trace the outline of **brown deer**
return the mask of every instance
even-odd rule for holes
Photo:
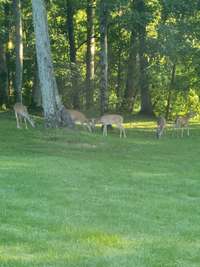
[[[92,129],[91,124],[88,118],[81,112],[76,110],[68,109],[67,110],[67,111],[70,115],[73,122],[75,123],[79,123],[83,126],[87,128],[89,132],[92,132]]]
[[[17,124],[17,128],[20,128],[19,120],[21,123],[24,118],[24,121],[26,129],[28,129],[26,120],[27,121],[30,123],[33,128],[35,127],[35,123],[34,122],[31,118],[27,110],[27,107],[25,106],[21,103],[16,103],[13,108],[14,108],[15,115]]]
[[[159,140],[163,134],[164,130],[166,126],[166,120],[163,116],[159,116],[157,119],[157,123],[156,136]]]
[[[184,129],[187,129],[187,136],[191,135],[189,133],[189,120],[196,115],[195,114],[194,112],[190,112],[185,115],[183,116],[178,116],[175,121],[174,127],[177,132],[177,137],[178,135],[178,129],[181,129],[181,137],[183,137],[184,131]]]
[[[123,125],[123,117],[121,115],[113,114],[107,114],[109,115],[104,115],[98,120],[101,125],[102,123],[103,129],[103,136],[107,136],[107,129],[108,125],[114,125],[112,124],[116,125],[116,127],[120,129],[120,139],[122,136],[126,137],[126,134],[125,129]]]

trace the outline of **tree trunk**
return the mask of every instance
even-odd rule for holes
[[[21,1],[19,0],[14,0],[15,20],[15,34],[16,38],[15,42],[16,64],[16,68],[15,85],[15,89],[16,101],[18,102],[22,102],[22,89],[23,69],[23,34],[22,27],[21,8]]]
[[[73,0],[66,0],[67,12],[67,28],[69,41],[70,51],[71,74],[72,82],[72,88],[73,92],[72,97],[73,107],[75,108],[79,108],[80,106],[79,92],[78,83],[78,73],[76,59],[76,49],[75,45],[74,28],[73,15],[74,17]]]
[[[170,109],[171,105],[172,91],[174,87],[175,76],[176,72],[176,64],[174,63],[172,68],[171,79],[169,87],[168,96],[167,100],[166,113],[165,118],[168,119],[169,117]]]
[[[122,50],[119,46],[118,51],[118,55],[117,72],[117,76],[116,87],[116,91],[117,101],[116,110],[119,110],[121,105],[121,97],[122,97],[121,93],[122,77],[122,61],[121,63],[122,55]]]
[[[5,16],[4,20],[5,34],[4,33],[5,39],[4,37],[5,43],[5,53],[7,69],[7,101],[9,105],[9,97],[11,93],[11,90],[13,86],[14,82],[13,83],[12,79],[11,63],[11,56],[10,52],[8,48],[9,44],[11,41],[11,34],[10,30],[11,24],[10,20],[11,12],[11,5],[9,2],[5,2],[4,5],[4,16]]]
[[[139,34],[139,48],[140,68],[140,80],[141,100],[141,108],[140,113],[146,115],[152,116],[153,112],[151,100],[149,89],[149,85],[148,72],[147,70],[148,66],[148,62],[146,56],[146,34],[147,36],[146,29],[146,25],[145,18],[146,8],[144,0],[137,0],[136,7],[137,11],[138,11],[141,22],[140,24],[139,22],[139,30],[138,28]]]
[[[32,98],[33,106],[40,107],[42,107],[42,96],[40,87],[39,76],[37,67],[37,63],[35,63],[34,78],[33,89],[32,94]]]
[[[6,105],[8,102],[8,73],[7,69],[6,56],[4,43],[0,35],[0,102],[1,106],[4,105]]]
[[[46,127],[54,128],[63,125],[63,122],[65,122],[70,126],[73,124],[70,115],[66,111],[61,101],[59,96],[53,68],[51,53],[49,35],[48,29],[46,9],[44,4],[44,0],[32,0],[33,16],[34,27],[36,39],[36,43],[37,61],[39,73],[40,84],[42,95],[42,102],[44,111],[45,123]]]
[[[100,66],[101,70],[100,79],[100,104],[101,114],[105,113],[107,111],[108,107],[108,55],[107,32],[107,19],[108,13],[106,0],[101,0],[100,3]]]
[[[133,29],[131,35],[130,46],[130,50],[128,62],[128,68],[127,73],[126,86],[124,94],[124,97],[122,105],[123,110],[127,111],[128,112],[132,112],[135,100],[138,90],[138,75],[139,75],[138,71],[137,52],[137,34],[135,30],[136,29]]]
[[[95,0],[87,0],[87,45],[86,64],[86,108],[88,109],[92,106],[93,102],[94,82],[94,66],[95,46],[94,28],[95,8]]]

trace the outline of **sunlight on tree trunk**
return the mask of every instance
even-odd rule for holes
[[[107,19],[108,13],[106,0],[101,0],[100,3],[100,66],[101,70],[100,85],[100,106],[101,114],[105,113],[107,111],[108,107],[108,53],[107,34]]]
[[[50,127],[53,128],[58,127],[62,125],[63,115],[64,108],[62,104],[59,96],[56,82],[54,72],[51,55],[50,43],[49,36],[47,20],[46,9],[43,0],[32,0],[33,16],[34,25],[36,40],[37,64],[38,62],[39,76],[42,95],[42,100],[46,127]],[[66,113],[65,119],[66,119],[70,126],[72,123],[70,116]]]
[[[146,46],[146,39],[147,35],[146,30],[146,25],[145,16],[146,8],[144,0],[137,0],[136,3],[136,8],[139,14],[142,21],[142,23],[139,23],[138,32],[139,30],[139,48],[140,68],[140,80],[141,100],[141,108],[140,113],[146,115],[152,116],[153,115],[153,111],[150,94],[149,87],[148,66]]]
[[[94,33],[95,35],[94,29],[95,9],[95,0],[87,0],[87,45],[86,64],[86,108],[89,109],[93,104],[94,83],[94,65],[95,47],[95,40]]]
[[[72,97],[73,107],[76,108],[80,108],[79,90],[78,83],[78,74],[76,58],[76,48],[75,43],[74,24],[74,12],[73,1],[71,0],[66,0],[67,18],[67,26],[69,42],[70,50],[70,56],[71,76],[71,80],[73,93],[72,91]]]
[[[0,102],[1,106],[6,105],[8,101],[8,72],[7,68],[6,55],[5,50],[1,36],[0,37]]]
[[[19,0],[14,0],[15,20],[15,30],[16,40],[15,44],[16,60],[16,68],[15,87],[16,101],[18,102],[22,102],[22,89],[23,69],[23,33],[22,24],[21,5],[21,1]]]

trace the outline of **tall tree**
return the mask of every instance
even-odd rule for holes
[[[105,0],[100,0],[100,66],[101,70],[100,81],[100,108],[102,115],[108,108],[108,45],[107,40],[108,14],[108,10],[107,1]]]
[[[0,37],[0,104],[2,105],[6,105],[8,101],[8,76],[7,65],[6,58],[5,47],[4,42],[1,36]]]
[[[172,67],[171,79],[169,87],[168,95],[167,100],[166,111],[165,118],[168,119],[169,117],[170,109],[171,105],[172,91],[174,88],[175,79],[176,71],[176,64],[174,63]]]
[[[59,96],[53,67],[51,53],[49,35],[48,29],[46,9],[44,4],[44,0],[32,0],[33,18],[36,41],[37,65],[38,63],[40,85],[42,94],[42,100],[44,112],[45,122],[46,127],[54,128],[60,126],[65,122],[70,126],[73,124],[70,115],[66,111],[63,105]]]
[[[95,46],[95,38],[94,34],[95,34],[94,28],[95,8],[96,0],[87,0],[87,45],[86,64],[86,106],[88,110],[91,106],[93,102],[94,82],[94,66]]]
[[[153,111],[150,94],[149,89],[148,65],[147,56],[147,48],[146,44],[147,34],[146,28],[147,24],[147,10],[146,5],[144,0],[136,0],[136,9],[138,13],[139,17],[139,27],[138,31],[139,35],[139,49],[140,69],[140,80],[141,100],[141,108],[140,113],[147,115],[153,115]]]
[[[23,69],[23,33],[22,24],[21,5],[21,1],[19,0],[14,0],[15,20],[15,34],[16,38],[15,43],[16,63],[16,70],[15,83],[15,87],[16,101],[18,102],[22,102],[22,89]]]
[[[6,19],[5,12],[5,3],[2,3],[0,7],[0,17],[1,15],[0,24],[0,105],[2,106],[7,104],[8,102],[8,73],[6,55],[6,51],[7,41],[6,34],[8,30],[8,29],[5,24]]]
[[[7,72],[7,80],[6,85],[7,83],[6,94],[6,100],[5,102],[9,103],[9,98],[11,86],[11,57],[9,49],[9,45],[11,37],[10,31],[11,19],[10,20],[11,14],[11,4],[10,2],[6,2],[3,4],[4,12],[4,26],[5,30],[4,34],[5,48],[5,56]]]
[[[75,43],[74,24],[74,13],[73,0],[66,0],[67,16],[67,28],[69,41],[70,51],[70,60],[72,83],[72,88],[73,92],[72,95],[73,107],[75,108],[79,108],[80,106],[79,97],[78,78],[78,74],[76,58],[76,48]]]
[[[127,67],[128,67],[127,71],[126,84],[122,106],[123,110],[127,111],[128,112],[132,112],[133,110],[134,105],[137,93],[138,93],[138,85],[139,87],[138,81],[139,77],[138,66],[138,62],[137,58],[138,52],[138,24],[135,7],[135,1],[133,0],[131,4],[131,33],[129,49],[129,54],[128,63]]]

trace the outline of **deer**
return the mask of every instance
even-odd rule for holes
[[[157,119],[157,123],[156,136],[159,140],[160,139],[163,133],[166,126],[166,120],[163,116],[159,116]]]
[[[31,118],[29,114],[26,106],[25,106],[21,103],[15,103],[14,107],[13,107],[15,114],[17,125],[18,130],[20,127],[21,129],[19,121],[20,122],[22,122],[22,119],[24,119],[24,121],[26,129],[28,129],[27,122],[25,121],[28,121],[33,128],[35,127],[35,123],[34,122]]]
[[[73,122],[75,123],[79,123],[83,126],[87,128],[89,132],[92,132],[92,129],[91,124],[89,120],[82,112],[75,110],[71,109],[67,109],[67,111],[70,115]]]
[[[174,127],[177,131],[177,137],[178,135],[178,129],[181,129],[181,137],[183,137],[184,132],[184,128],[187,129],[187,136],[191,135],[189,133],[189,120],[196,115],[195,114],[195,113],[190,111],[190,113],[189,111],[186,115],[182,116],[178,116],[175,121]]]
[[[107,115],[103,115],[98,121],[101,125],[102,123],[103,129],[103,136],[107,136],[107,129],[108,125],[112,125],[112,124],[116,125],[116,127],[120,129],[120,139],[123,135],[125,139],[126,135],[125,129],[123,125],[123,117],[121,115],[115,114],[109,114]]]

